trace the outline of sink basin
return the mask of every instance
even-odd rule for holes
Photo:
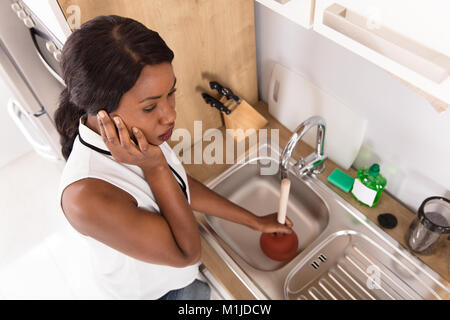
[[[252,160],[230,172],[218,185],[212,188],[216,192],[235,203],[259,216],[270,214],[278,211],[278,202],[280,194],[280,181],[279,174],[273,175],[261,175],[261,166],[258,160]],[[291,183],[291,191],[287,211],[287,215],[293,223],[293,229],[297,234],[299,241],[298,253],[305,249],[325,228],[328,222],[329,211],[324,201],[310,188],[302,180],[294,179]],[[250,265],[258,270],[270,271],[279,269],[289,261],[280,262],[272,260],[264,255],[259,244],[261,233],[241,225],[211,216],[205,217],[215,231],[236,253]]]
[[[291,185],[287,215],[293,222],[293,228],[299,239],[299,249],[296,256],[288,261],[280,262],[269,259],[262,252],[259,245],[260,233],[241,225],[211,216],[196,213],[203,237],[220,256],[238,278],[257,299],[443,299],[450,291],[445,287],[439,274],[423,263],[355,208],[343,199],[314,175],[300,178],[290,171]],[[208,183],[207,186],[231,201],[258,215],[266,215],[277,211],[280,185],[280,174],[265,175],[263,169],[269,165],[276,168],[280,157],[280,150],[276,147],[265,144],[251,150],[246,157]]]
[[[308,300],[385,300],[389,299],[393,300],[406,299],[410,300],[439,298],[439,294],[433,288],[433,283],[426,279],[421,279],[417,269],[413,267],[405,267],[406,261],[401,261],[398,256],[392,254],[362,234],[349,230],[343,230],[332,235],[321,244],[316,247],[310,254],[311,258],[305,260],[291,271],[287,278],[285,286],[285,297],[289,299]]]

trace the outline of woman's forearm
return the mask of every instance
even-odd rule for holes
[[[193,178],[188,176],[189,187],[191,198],[191,206],[194,210],[211,215],[215,216],[234,222],[245,225],[254,229],[259,229],[259,220],[254,214],[243,208],[235,204],[211,190]]]
[[[201,248],[200,239],[196,220],[190,207],[185,197],[167,166],[150,171],[143,170],[145,177],[155,197],[163,215],[170,226],[174,238],[183,255],[194,260],[200,257]]]

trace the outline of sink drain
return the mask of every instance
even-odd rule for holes
[[[318,256],[318,260],[320,260],[320,261],[314,260],[311,264],[312,267],[317,270],[320,267],[320,262],[323,262],[321,263],[323,263],[327,261],[327,257],[323,254],[321,254]]]

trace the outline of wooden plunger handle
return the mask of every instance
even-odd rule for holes
[[[290,187],[290,181],[288,178],[284,178],[281,182],[280,192],[279,207],[278,211],[277,220],[280,224],[285,224],[287,207],[289,195]]]

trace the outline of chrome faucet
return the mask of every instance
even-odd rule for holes
[[[293,152],[298,143],[306,133],[312,128],[318,126],[316,144],[316,151],[304,158],[300,158],[294,166],[294,172],[301,177],[314,173],[320,173],[324,171],[325,167],[324,161],[328,158],[324,153],[324,146],[326,126],[325,120],[319,116],[312,116],[299,125],[282,152],[280,165],[281,179],[289,177],[290,160]]]

